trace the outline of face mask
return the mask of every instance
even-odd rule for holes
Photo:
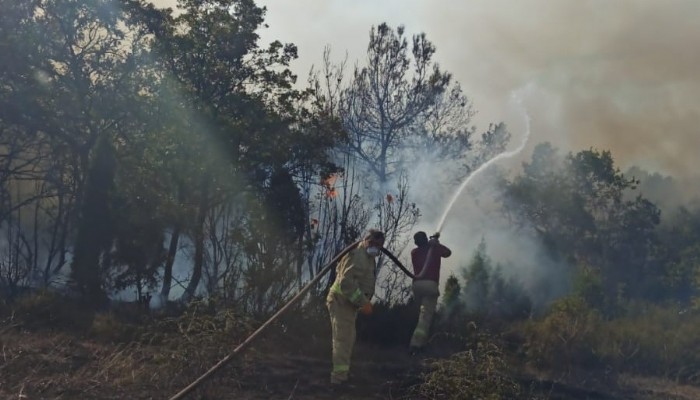
[[[375,257],[379,255],[380,251],[381,250],[377,247],[368,247],[366,250],[367,254],[371,256],[371,257]]]

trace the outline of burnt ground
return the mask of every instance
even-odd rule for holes
[[[142,342],[114,343],[75,333],[40,330],[25,330],[20,326],[0,326],[0,399],[168,399],[229,353],[242,338],[212,340],[184,335],[181,342],[146,343]],[[351,375],[352,387],[332,389],[328,383],[330,367],[330,338],[327,331],[305,330],[297,334],[288,334],[274,327],[277,331],[265,336],[237,359],[222,368],[186,398],[191,399],[425,399],[419,393],[418,387],[433,361],[446,358],[457,349],[453,346],[436,346],[418,358],[410,356],[403,345],[379,345],[360,339],[355,349]],[[683,400],[700,399],[700,388],[680,385],[667,380],[634,376],[611,376],[595,371],[583,373],[552,371],[548,373],[520,368],[513,375],[533,399],[598,399]]]

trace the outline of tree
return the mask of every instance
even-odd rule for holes
[[[320,184],[314,185],[307,183],[304,187],[306,193],[305,198],[308,208],[309,224],[306,232],[307,262],[309,270],[309,277],[315,275],[338,253],[344,248],[362,237],[368,226],[371,216],[370,206],[361,195],[360,183],[357,177],[358,172],[354,166],[354,161],[349,157],[345,157],[343,163],[339,163],[343,172],[332,172],[322,178]],[[335,278],[335,270],[332,269],[325,286],[327,290]]]
[[[668,294],[683,304],[692,304],[697,308],[700,284],[700,236],[700,208],[682,207],[668,217],[665,224],[659,230],[660,241],[663,245],[662,250],[658,256],[664,263],[663,275],[661,280],[666,287]]]
[[[322,69],[311,72],[310,83],[316,106],[332,120],[338,120],[345,134],[338,150],[351,158],[351,165],[357,171],[347,176],[363,176],[354,186],[359,186],[359,195],[365,203],[375,204],[376,225],[387,230],[387,248],[398,251],[403,250],[402,235],[413,228],[421,212],[408,195],[414,173],[411,169],[420,161],[429,161],[433,164],[440,164],[443,172],[436,179],[449,183],[464,176],[466,168],[455,168],[451,165],[472,165],[476,157],[471,155],[474,127],[470,125],[474,113],[471,104],[458,83],[452,83],[450,74],[443,71],[433,59],[436,49],[424,34],[414,35],[410,44],[401,26],[394,30],[385,23],[371,29],[365,65],[356,67],[348,83],[344,82],[346,60],[334,66],[330,60],[330,48],[324,50]],[[500,144],[508,143],[509,135],[502,124],[482,135],[482,146],[478,147],[483,159],[487,150],[497,150]],[[386,212],[386,206],[414,205],[397,212]],[[391,194],[396,201],[391,203],[385,201],[386,194]]]
[[[348,135],[346,149],[360,159],[377,178],[380,184],[384,184],[404,163],[402,152],[404,142],[413,134],[426,135],[429,130],[425,129],[432,121],[432,134],[436,139],[442,137],[437,101],[448,88],[452,76],[441,71],[439,67],[432,59],[436,49],[424,34],[414,35],[410,50],[402,25],[395,30],[384,23],[371,29],[367,53],[367,66],[356,69],[349,87],[342,94],[341,119]],[[416,129],[417,122],[423,117],[423,129]],[[454,100],[461,102],[460,98]]]
[[[259,217],[255,213],[260,211],[251,199],[270,201],[274,198],[264,195],[282,170],[292,178],[303,168],[311,168],[324,163],[329,139],[314,129],[306,129],[300,124],[306,111],[298,107],[304,96],[291,88],[295,78],[286,66],[296,55],[296,46],[274,42],[267,48],[259,48],[257,29],[261,26],[265,11],[249,0],[225,0],[193,1],[181,2],[182,13],[175,17],[165,16],[151,28],[156,35],[154,53],[167,72],[162,81],[162,90],[175,95],[177,109],[171,116],[170,129],[186,141],[177,147],[177,153],[190,162],[184,166],[187,173],[179,184],[184,188],[185,203],[195,205],[192,213],[182,213],[188,215],[183,228],[194,247],[193,269],[184,297],[186,301],[194,296],[207,266],[210,232],[220,232],[217,222],[209,218],[234,197],[230,193],[240,193],[245,217],[256,221]],[[242,242],[264,239],[270,236],[242,237]],[[281,224],[298,223],[288,219],[277,219]],[[275,200],[263,206],[276,207]],[[294,243],[296,251],[300,251],[299,243]],[[289,226],[279,226],[284,231]],[[242,220],[242,224],[252,223]]]
[[[489,302],[490,280],[490,276],[492,267],[490,259],[486,253],[486,243],[482,240],[474,254],[472,259],[468,266],[463,270],[463,278],[465,282],[463,294],[463,300],[467,310],[474,313],[484,313]]]
[[[383,247],[397,255],[403,251],[409,240],[407,236],[420,218],[420,210],[414,203],[409,200],[409,187],[407,174],[401,174],[397,183],[396,191],[387,191],[385,198],[379,198],[374,207],[377,218],[377,225],[385,234],[388,239]],[[394,302],[404,302],[410,297],[411,293],[408,277],[397,268],[391,268],[394,264],[389,264],[389,268],[381,268],[385,258],[381,256],[378,262],[380,269],[378,273],[380,290],[377,296],[387,304]]]
[[[110,251],[115,234],[115,221],[116,217],[113,211],[113,200],[115,166],[114,150],[108,140],[103,138],[98,145],[86,184],[84,203],[78,224],[78,228],[71,269],[71,279],[81,293],[96,304],[100,304],[106,300],[106,295],[104,286],[105,266],[102,261],[104,255]]]
[[[442,298],[442,307],[445,314],[448,318],[455,313],[460,309],[461,287],[459,280],[454,274],[451,274],[446,281]]]
[[[502,266],[494,263],[487,253],[486,241],[482,240],[475,251],[471,261],[462,271],[464,282],[461,298],[464,310],[476,317],[487,317],[493,320],[513,320],[529,316],[532,309],[532,302],[519,282],[512,278],[508,279],[504,275]],[[513,270],[516,266],[511,266]]]
[[[31,205],[34,209],[34,248],[46,241],[47,252],[42,281],[47,285],[66,263],[69,241],[80,237],[72,245],[74,253],[73,261],[81,280],[91,274],[90,285],[102,284],[93,278],[98,275],[100,253],[107,245],[99,250],[85,248],[84,238],[93,238],[86,230],[90,224],[86,219],[99,205],[89,204],[87,198],[104,200],[93,177],[105,173],[105,164],[95,160],[98,143],[103,143],[99,152],[111,146],[121,123],[129,119],[121,101],[125,96],[120,83],[135,70],[132,49],[142,44],[141,36],[131,34],[132,22],[121,7],[115,7],[107,2],[43,0],[29,3],[3,2],[2,29],[14,30],[3,36],[0,45],[12,55],[2,69],[4,86],[0,90],[0,135],[10,133],[21,140],[14,142],[26,146],[12,161],[15,176],[32,170],[32,175],[22,178],[35,183],[34,188],[16,207]],[[101,290],[97,287],[82,288],[95,294]],[[73,228],[79,225],[81,232],[74,236]],[[100,171],[91,171],[92,166]]]
[[[586,265],[599,270],[606,295],[615,300],[621,292],[626,297],[650,296],[653,281],[659,276],[658,264],[654,258],[658,244],[655,231],[660,219],[659,210],[654,204],[641,196],[628,199],[639,181],[625,176],[616,168],[610,152],[590,149],[563,157],[550,145],[545,143],[536,146],[531,162],[523,164],[523,173],[506,185],[504,211],[518,226],[533,233],[542,243],[554,259],[563,261],[572,266]]]

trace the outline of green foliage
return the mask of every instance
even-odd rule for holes
[[[486,253],[486,242],[482,240],[471,261],[464,272],[465,287],[464,294],[464,299],[467,309],[471,311],[485,311],[490,303],[489,299],[490,289],[490,271],[492,268],[492,264]]]
[[[507,185],[505,200],[510,213],[517,224],[537,237],[551,258],[572,265],[585,264],[594,266],[598,269],[602,288],[608,298],[617,299],[622,284],[626,285],[623,298],[658,298],[660,270],[657,258],[659,246],[656,230],[660,220],[659,210],[653,203],[633,192],[638,182],[635,178],[627,178],[615,167],[612,155],[609,151],[587,150],[562,156],[548,143],[542,143],[535,148],[530,162],[524,164],[523,173]],[[628,280],[629,276],[636,276],[633,281]]]
[[[694,307],[697,307],[700,289],[700,208],[688,208],[682,207],[670,216],[662,227],[659,234],[664,247],[664,253],[660,254],[666,261],[662,282],[667,291],[683,304],[690,304]]]
[[[458,307],[460,303],[461,291],[461,286],[457,277],[453,274],[451,274],[446,281],[442,296],[442,306],[445,311],[445,313],[449,314],[453,312]]]
[[[586,304],[603,313],[606,308],[607,299],[606,298],[603,290],[602,281],[599,272],[583,267],[579,272],[574,279],[572,295],[581,298]]]
[[[464,304],[464,309],[470,314],[484,318],[509,320],[527,317],[530,313],[532,308],[531,301],[522,288],[516,281],[506,279],[502,274],[500,266],[494,266],[486,251],[486,243],[482,241],[476,251],[470,263],[463,271],[464,287],[461,298]]]
[[[170,79],[157,80],[156,91],[163,93],[160,116],[164,118],[164,130],[157,135],[170,152],[160,153],[155,148],[153,154],[163,158],[172,196],[176,199],[173,225],[180,227],[194,245],[193,270],[183,299],[189,300],[197,294],[201,277],[206,277],[206,290],[215,293],[223,288],[229,298],[242,297],[256,315],[262,315],[286,298],[295,274],[299,275],[303,255],[302,234],[309,218],[295,181],[296,176],[314,176],[321,166],[327,166],[327,148],[333,144],[334,136],[303,122],[315,119],[303,107],[304,95],[292,88],[295,78],[287,67],[296,56],[296,46],[275,41],[266,48],[258,46],[258,29],[262,24],[265,10],[250,0],[209,0],[205,1],[182,1],[182,12],[175,17],[168,15],[150,26],[156,35],[154,53]],[[225,216],[237,213],[236,223],[223,222]]]

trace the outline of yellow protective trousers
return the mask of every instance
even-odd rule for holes
[[[430,328],[436,307],[439,294],[439,286],[437,282],[430,280],[416,280],[413,284],[413,291],[415,300],[420,306],[419,318],[410,343],[410,347],[423,347],[427,342],[429,335]]]
[[[350,367],[351,356],[356,337],[356,327],[357,307],[342,296],[335,293],[330,293],[327,299],[327,305],[330,316],[332,331],[332,358],[333,368],[331,374],[331,383],[341,383],[347,380]]]

